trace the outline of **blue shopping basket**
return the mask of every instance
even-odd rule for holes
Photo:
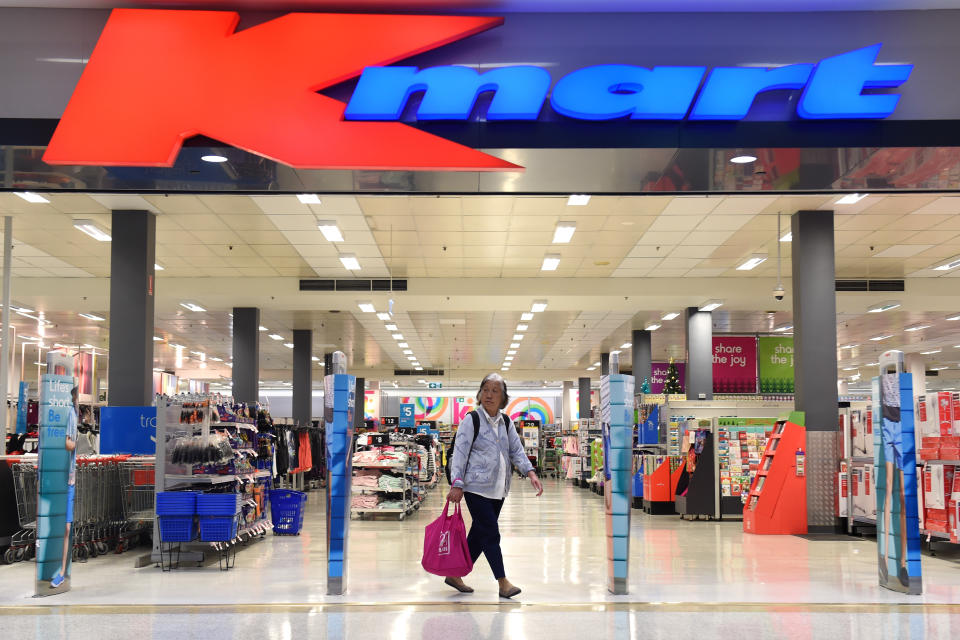
[[[303,522],[304,507],[307,499],[306,493],[292,490],[274,490],[268,492],[271,505],[271,513],[273,524],[273,531],[275,535],[299,535]]]

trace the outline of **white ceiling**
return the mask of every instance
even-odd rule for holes
[[[407,357],[375,314],[361,313],[356,303],[370,299],[381,312],[394,300],[394,323],[423,367],[445,369],[456,379],[474,380],[502,364],[521,316],[536,298],[549,300],[548,310],[533,317],[517,351],[511,375],[519,380],[568,379],[583,375],[600,354],[630,340],[630,332],[663,315],[717,297],[726,303],[715,315],[716,332],[767,332],[790,320],[791,243],[777,242],[778,212],[785,233],[793,211],[834,208],[837,277],[907,278],[907,291],[901,294],[838,294],[838,340],[861,345],[840,353],[842,367],[870,363],[880,351],[899,346],[915,351],[944,347],[929,362],[960,371],[960,323],[944,320],[960,308],[957,271],[934,271],[930,268],[960,254],[960,197],[952,194],[871,195],[853,205],[835,205],[837,196],[797,195],[593,197],[587,206],[568,206],[565,197],[489,196],[323,196],[321,205],[303,205],[295,196],[47,194],[50,204],[30,204],[9,193],[0,193],[0,214],[14,216],[13,301],[45,314],[47,343],[108,347],[108,323],[79,318],[80,311],[109,316],[110,243],[97,242],[73,228],[74,218],[90,219],[109,231],[112,208],[154,210],[157,216],[157,260],[165,269],[157,274],[156,365],[176,369],[174,343],[186,346],[182,374],[203,377],[231,376],[229,368],[211,358],[229,360],[232,341],[230,311],[235,306],[260,306],[263,325],[284,339],[261,342],[261,376],[268,380],[290,380],[292,352],[283,346],[295,329],[313,329],[316,355],[339,348],[347,353],[351,370],[372,379],[390,379],[394,368],[408,368]],[[408,292],[367,294],[299,292],[299,278],[391,277],[408,279]],[[654,358],[683,357],[683,320],[678,317],[653,334]],[[329,243],[316,228],[317,220],[334,220],[343,231],[344,243]],[[570,244],[551,244],[557,221],[575,221],[577,230]],[[782,251],[786,301],[774,302],[778,248]],[[902,301],[900,310],[867,315],[867,306],[890,298]],[[770,258],[752,272],[735,270],[746,257],[765,252]],[[346,271],[336,256],[355,252],[363,268],[355,274]],[[560,267],[552,273],[539,270],[545,252],[561,254]],[[36,321],[13,315],[20,334],[36,335]],[[208,309],[196,314],[178,306],[187,299]],[[932,325],[923,331],[904,333],[903,328],[919,323]],[[870,343],[869,336],[894,333],[888,341]],[[205,354],[204,370],[193,350]]]
[[[953,0],[779,0],[759,4],[754,0],[594,0],[590,2],[579,0],[470,0],[457,2],[440,0],[355,0],[351,2],[340,0],[282,0],[281,2],[251,1],[241,3],[244,9],[270,9],[289,8],[323,10],[403,11],[421,10],[439,13],[446,11],[465,12],[469,11],[510,13],[525,12],[734,12],[843,11],[915,10],[960,8],[960,2]],[[116,2],[112,0],[2,0],[0,6],[30,7],[111,8],[118,7],[183,8],[192,3],[139,0]],[[238,2],[227,0],[207,0],[198,4],[204,7],[237,8]]]

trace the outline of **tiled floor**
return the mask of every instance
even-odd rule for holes
[[[590,492],[552,479],[539,500],[526,483],[516,483],[500,518],[507,575],[524,590],[517,602],[499,601],[490,571],[482,558],[467,581],[478,590],[472,595],[460,595],[420,568],[423,528],[442,508],[442,492],[437,488],[418,513],[402,522],[389,518],[351,522],[347,595],[325,596],[325,524],[320,493],[311,494],[304,530],[300,537],[268,537],[239,552],[234,570],[222,574],[215,564],[163,573],[157,567],[133,568],[134,555],[108,556],[75,566],[72,592],[50,598],[32,599],[33,564],[0,566],[0,624],[6,629],[50,637],[95,635],[66,631],[76,629],[144,630],[139,637],[320,638],[359,637],[491,638],[556,637],[715,637],[736,630],[737,637],[820,637],[935,638],[960,637],[960,563],[947,557],[923,557],[924,595],[910,597],[878,588],[873,541],[809,541],[791,536],[745,536],[738,522],[686,522],[675,516],[648,516],[634,510],[629,596],[610,596],[606,590],[604,555],[606,550],[601,498]]]

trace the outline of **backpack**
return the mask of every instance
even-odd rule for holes
[[[454,435],[450,442],[448,463],[445,467],[445,473],[448,484],[452,485],[450,473],[452,458],[452,454],[454,450],[456,435]],[[469,414],[473,420],[474,432],[470,450],[478,437],[480,423],[478,411],[474,410],[469,412]],[[506,428],[511,427],[511,419],[505,414],[503,414]]]

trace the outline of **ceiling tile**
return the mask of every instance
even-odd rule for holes
[[[686,237],[683,242],[684,245],[698,245],[703,246],[712,245],[715,247],[724,243],[735,231],[692,231]]]
[[[697,226],[699,222],[703,219],[703,215],[682,215],[670,216],[664,215],[656,219],[650,226],[648,232],[690,231]]]
[[[648,231],[642,236],[638,242],[639,245],[676,245],[683,241],[688,232],[679,231],[669,232],[660,232]]]
[[[934,245],[904,244],[900,244],[891,246],[873,255],[876,258],[902,258],[912,256],[931,248]]]
[[[673,198],[663,210],[661,215],[704,215],[709,213],[720,204],[723,198],[719,197],[689,196],[678,196]]]

